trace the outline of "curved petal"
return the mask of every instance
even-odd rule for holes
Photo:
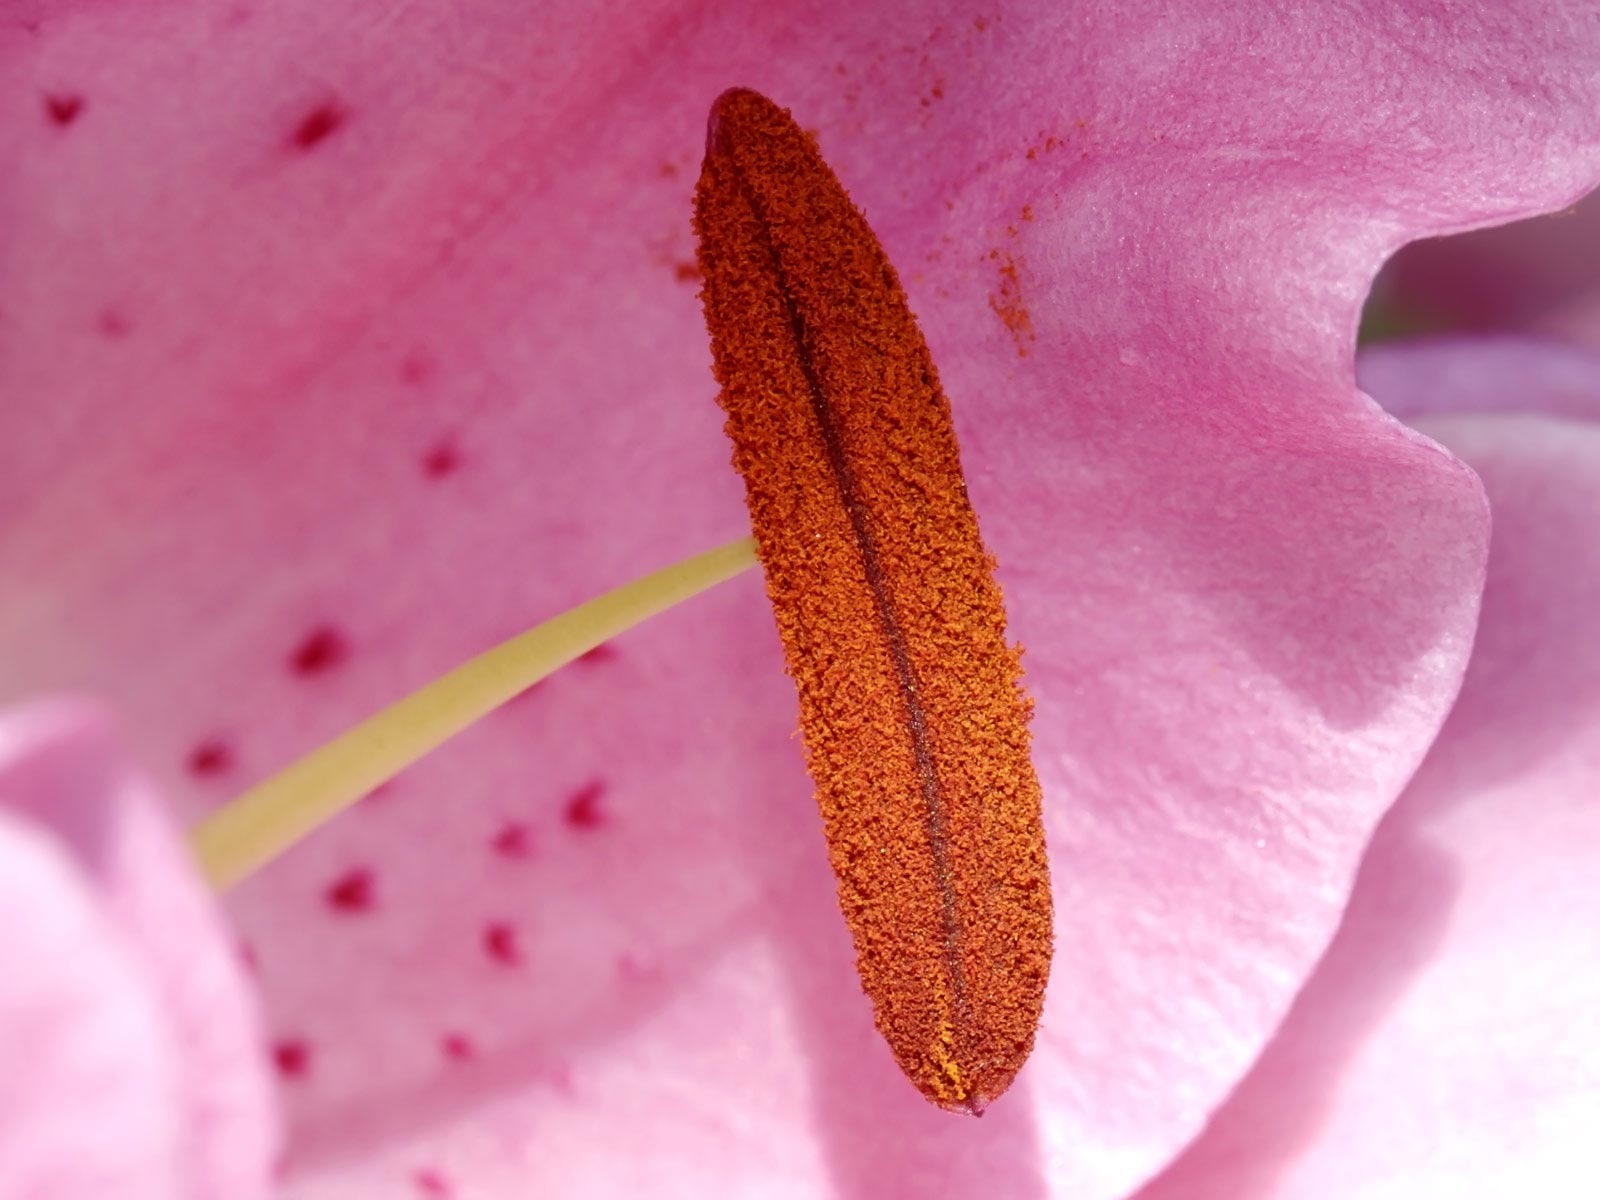
[[[267,1196],[274,1141],[270,1099],[246,989],[207,896],[152,798],[117,757],[98,718],[79,706],[57,703],[0,718],[0,920],[4,921],[5,970],[0,973],[0,1059],[8,1064],[0,1086],[0,1195],[19,1198],[121,1195],[173,1200]]]
[[[1391,412],[1409,421],[1435,414],[1470,413],[1534,413],[1593,421],[1600,413],[1600,392],[1595,385],[1600,372],[1600,351],[1501,334],[1493,337],[1450,337],[1377,346],[1364,352],[1357,361],[1358,383]]]
[[[156,26],[112,5],[70,8],[11,49],[8,78],[39,114],[11,138],[5,388],[40,405],[0,415],[5,535],[7,687],[87,685],[125,707],[191,814],[492,640],[595,590],[745,526],[712,395],[688,252],[688,196],[707,102],[729,82],[765,89],[810,122],[903,273],[959,416],[973,496],[1027,646],[1063,923],[1045,1030],[1024,1083],[979,1125],[924,1110],[870,1030],[790,731],[794,712],[758,584],[749,578],[641,630],[477,728],[241,891],[233,905],[255,948],[292,1112],[291,1173],[303,1195],[414,1187],[687,1194],[705,1185],[880,1196],[901,1189],[1113,1196],[1165,1161],[1254,1055],[1334,926],[1360,846],[1428,743],[1460,679],[1482,570],[1484,514],[1472,476],[1359,399],[1346,360],[1358,306],[1382,253],[1406,235],[1562,204],[1595,177],[1595,21],[1580,8],[1527,2],[1476,13],[1378,6],[1261,16],[1258,5],[1016,6],[977,16],[958,6],[631,7],[626,26],[581,6],[427,0],[375,17],[300,0],[253,12],[170,3]]]
[[[1263,1057],[1198,1140],[1139,1200],[1320,1200],[1347,1197],[1579,1195],[1598,1166],[1591,1132],[1600,1109],[1600,976],[1590,963],[1600,897],[1593,861],[1600,846],[1600,652],[1600,427],[1593,422],[1517,413],[1426,417],[1421,426],[1478,468],[1494,506],[1495,536],[1477,648],[1458,704],[1412,785],[1376,831],[1339,933]],[[1386,350],[1385,382],[1399,386],[1408,357],[1419,366],[1416,392],[1438,399],[1439,348],[1411,354]],[[1561,404],[1564,392],[1541,398],[1537,372],[1515,392],[1519,405],[1539,411]],[[1550,349],[1548,379],[1570,381],[1570,355]],[[1600,399],[1600,364],[1590,364],[1589,396]],[[1465,368],[1489,356],[1462,353]],[[1523,347],[1509,362],[1531,363]]]
[[[1440,239],[1427,239],[1402,248],[1386,266],[1375,288],[1387,310],[1406,324],[1432,328],[1505,333],[1515,331],[1553,336],[1600,349],[1600,192],[1592,192],[1568,209],[1535,219]]]

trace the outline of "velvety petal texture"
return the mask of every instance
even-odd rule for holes
[[[1462,696],[1417,777],[1377,830],[1338,936],[1262,1058],[1199,1141],[1138,1200],[1335,1200],[1342,1197],[1588,1197],[1600,1163],[1592,1133],[1600,1110],[1600,978],[1591,959],[1600,910],[1600,606],[1600,425],[1579,417],[1510,413],[1424,417],[1418,425],[1479,470],[1494,509],[1495,533],[1479,634]],[[1469,413],[1509,380],[1518,380],[1509,409],[1568,411],[1572,356],[1546,349],[1548,371],[1536,370],[1537,346],[1507,347],[1500,373],[1482,348],[1464,346],[1461,366],[1484,369],[1459,395]],[[1378,399],[1405,410],[1422,394],[1437,408],[1441,348],[1386,350]],[[1600,415],[1600,364],[1590,363],[1588,415]],[[1407,362],[1418,369],[1406,388]]]
[[[156,800],[116,751],[98,715],[80,705],[56,702],[0,715],[0,994],[0,1194],[8,1200],[89,1200],[112,1195],[154,1200],[247,1200],[268,1195],[275,1129],[268,1075],[248,987],[209,896]]]
[[[860,994],[793,732],[795,708],[758,581],[750,576],[634,632],[495,715],[241,889],[229,904],[258,964],[288,1114],[288,1194],[646,1194],[1118,1196],[1162,1166],[1258,1053],[1335,928],[1362,846],[1428,746],[1459,684],[1476,615],[1488,522],[1472,473],[1359,396],[1347,361],[1359,307],[1378,262],[1405,237],[1567,204],[1599,174],[1600,19],[1587,4],[1287,6],[1220,4],[629,6],[430,0],[384,9],[296,0],[258,7],[169,3],[24,7],[0,43],[6,153],[0,390],[30,401],[0,408],[0,573],[4,689],[84,686],[118,704],[184,816],[193,816],[486,644],[602,588],[744,530],[695,296],[688,213],[708,102],[728,84],[752,85],[794,109],[868,215],[903,277],[953,402],[973,499],[1027,657],[1059,915],[1057,964],[1034,1060],[981,1123],[931,1110],[898,1075]]]

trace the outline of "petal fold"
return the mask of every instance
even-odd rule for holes
[[[180,1200],[266,1196],[276,1126],[251,1000],[230,939],[154,794],[122,760],[94,709],[57,701],[0,717],[0,841],[5,862],[0,909],[6,955],[0,1025],[4,1062],[0,1194],[21,1198],[123,1195]]]

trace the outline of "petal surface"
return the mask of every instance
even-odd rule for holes
[[[1407,325],[1483,333],[1520,332],[1552,336],[1600,349],[1600,193],[1592,192],[1571,207],[1546,216],[1442,239],[1426,239],[1402,248],[1385,268],[1375,289],[1390,313]]]
[[[1600,1109],[1600,977],[1589,962],[1600,897],[1593,865],[1600,838],[1600,552],[1593,534],[1600,516],[1600,425],[1579,418],[1538,415],[1567,408],[1572,357],[1547,348],[1546,395],[1536,369],[1508,388],[1508,414],[1427,415],[1418,424],[1478,469],[1493,505],[1495,529],[1481,628],[1461,697],[1418,775],[1375,834],[1339,933],[1263,1057],[1200,1138],[1139,1200],[1320,1200],[1341,1197],[1587,1195],[1599,1163],[1591,1134]],[[1419,394],[1437,408],[1440,347],[1386,351],[1379,399],[1403,408]],[[1600,415],[1600,366],[1590,364],[1588,413]],[[1493,385],[1462,392],[1462,409],[1478,409]],[[1462,345],[1462,367],[1488,362],[1489,352]],[[1531,349],[1520,347],[1502,365],[1532,366]],[[1402,384],[1408,356],[1419,369],[1410,391]]]
[[[0,1195],[28,1200],[119,1195],[180,1200],[267,1196],[275,1134],[266,1074],[245,985],[211,903],[153,797],[121,761],[97,716],[82,706],[62,703],[36,706],[0,717],[0,908],[7,967],[0,977],[0,1058],[9,1065],[0,1088]]]
[[[1542,414],[1585,421],[1600,418],[1600,350],[1505,334],[1494,336],[1453,336],[1381,345],[1363,352],[1357,363],[1358,383],[1389,411],[1409,421],[1436,415],[1516,413]]]
[[[860,996],[792,732],[795,712],[757,580],[746,578],[627,637],[497,714],[243,888],[230,903],[258,962],[291,1123],[289,1190],[306,1197],[410,1187],[419,1194],[700,1194],[707,1184],[771,1194],[1117,1196],[1161,1165],[1250,1063],[1333,930],[1361,847],[1425,749],[1460,681],[1483,569],[1485,518],[1476,480],[1357,395],[1347,355],[1375,264],[1404,237],[1565,204],[1595,177],[1596,20],[1580,5],[1514,4],[1479,15],[1373,5],[1263,17],[1253,5],[914,6],[630,7],[627,24],[585,6],[425,1],[376,14],[292,1],[265,8],[64,6],[5,36],[3,95],[36,118],[0,133],[19,168],[5,183],[5,394],[35,398],[0,414],[0,561],[8,688],[87,687],[119,704],[189,817],[492,641],[607,586],[744,529],[699,325],[686,215],[709,100],[741,82],[793,106],[872,220],[906,282],[956,410],[973,498],[1027,651],[1061,920],[1057,966],[1035,1061],[983,1122],[952,1125],[899,1079]]]

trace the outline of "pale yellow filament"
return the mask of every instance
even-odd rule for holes
[[[206,876],[219,888],[231,887],[396,774],[519,693],[613,636],[755,565],[754,541],[743,538],[680,562],[590,600],[466,662],[308,754],[205,819],[191,832],[191,845]]]

